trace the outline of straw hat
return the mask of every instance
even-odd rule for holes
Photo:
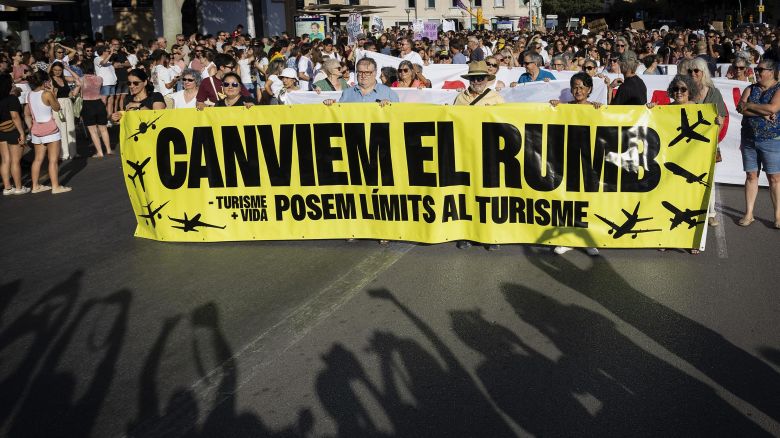
[[[486,76],[488,81],[491,81],[495,79],[495,75],[489,74],[487,70],[487,65],[485,61],[476,61],[468,64],[469,68],[468,73],[460,76],[463,78],[469,80],[473,76]]]

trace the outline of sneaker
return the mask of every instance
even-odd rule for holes
[[[574,248],[562,246],[556,246],[553,250],[555,254],[561,255],[572,250]]]
[[[708,218],[708,222],[709,226],[715,227],[719,225],[719,221],[718,221],[717,217],[713,216]]]
[[[11,195],[15,192],[15,188],[11,187],[13,188],[8,188],[3,190],[3,196]]]
[[[472,245],[470,241],[469,241],[462,240],[457,242],[456,247],[459,249],[467,249],[471,247]]]
[[[586,248],[586,253],[591,256],[597,256],[600,254],[598,249],[594,247],[590,247]]]
[[[485,246],[485,249],[489,251],[496,251],[500,249],[500,245],[496,244],[490,244]]]
[[[63,186],[59,186],[59,187],[52,189],[52,193],[53,195],[69,192],[73,189],[71,187]]]
[[[52,188],[49,186],[44,185],[40,185],[37,187],[32,189],[32,192],[33,194],[42,192],[50,190]]]
[[[29,193],[31,190],[30,188],[23,186],[22,188],[14,190],[13,195],[21,195]]]

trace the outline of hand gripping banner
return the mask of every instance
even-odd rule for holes
[[[135,236],[164,241],[198,241],[329,239],[357,238],[398,240],[431,243],[465,240],[487,243],[536,243],[571,246],[699,248],[704,230],[713,172],[717,132],[714,105],[593,107],[589,105],[510,104],[488,107],[452,106],[417,104],[338,104],[328,107],[321,105],[265,106],[195,110],[138,111],[125,113],[121,128],[123,173],[138,224]]]

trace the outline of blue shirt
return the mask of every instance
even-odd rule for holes
[[[359,85],[356,85],[343,91],[339,101],[341,103],[356,103],[375,102],[384,100],[388,100],[391,102],[399,102],[399,97],[390,87],[377,83],[374,88],[368,94],[364,95],[361,93]]]
[[[555,76],[551,72],[544,70],[540,69],[539,73],[535,81],[542,81],[546,79],[556,80]],[[522,83],[534,82],[530,74],[526,72],[522,74],[519,78],[517,82]]]
[[[455,64],[466,64],[468,63],[468,59],[463,53],[459,52],[452,57],[452,63]]]

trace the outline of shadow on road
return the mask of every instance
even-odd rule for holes
[[[593,258],[590,267],[581,268],[562,257],[551,256],[526,247],[527,260],[557,281],[600,304],[615,315],[691,365],[722,387],[749,403],[776,421],[780,421],[780,374],[760,359],[736,346],[718,333],[642,294],[621,277],[605,258]],[[508,294],[507,299],[522,293]]]
[[[158,384],[160,363],[172,333],[184,316],[177,315],[165,320],[163,326],[146,359],[139,379],[138,417],[128,425],[127,435],[141,437],[300,437],[307,435],[313,423],[313,418],[308,410],[299,411],[297,423],[282,430],[275,431],[265,425],[259,416],[249,412],[237,412],[236,404],[238,373],[236,361],[220,326],[219,313],[215,304],[208,303],[194,309],[189,316],[188,325],[194,336],[192,347],[193,360],[202,377],[202,384],[179,388],[174,391],[164,410],[161,410]],[[215,369],[206,372],[205,355],[213,355],[218,365]]]
[[[47,292],[18,318],[0,332],[0,352],[24,342],[24,355],[0,382],[0,422],[10,436],[21,437],[33,436],[48,437],[60,437],[89,436],[99,411],[110,388],[126,331],[131,295],[128,290],[121,290],[98,299],[89,299],[76,306],[81,286],[82,272],[77,271]],[[88,357],[83,365],[91,365],[94,371],[90,377],[70,371],[63,371],[66,353],[76,340],[74,336],[77,330],[88,330]],[[7,358],[12,354],[7,351],[2,355]],[[88,319],[95,324],[85,324]]]

